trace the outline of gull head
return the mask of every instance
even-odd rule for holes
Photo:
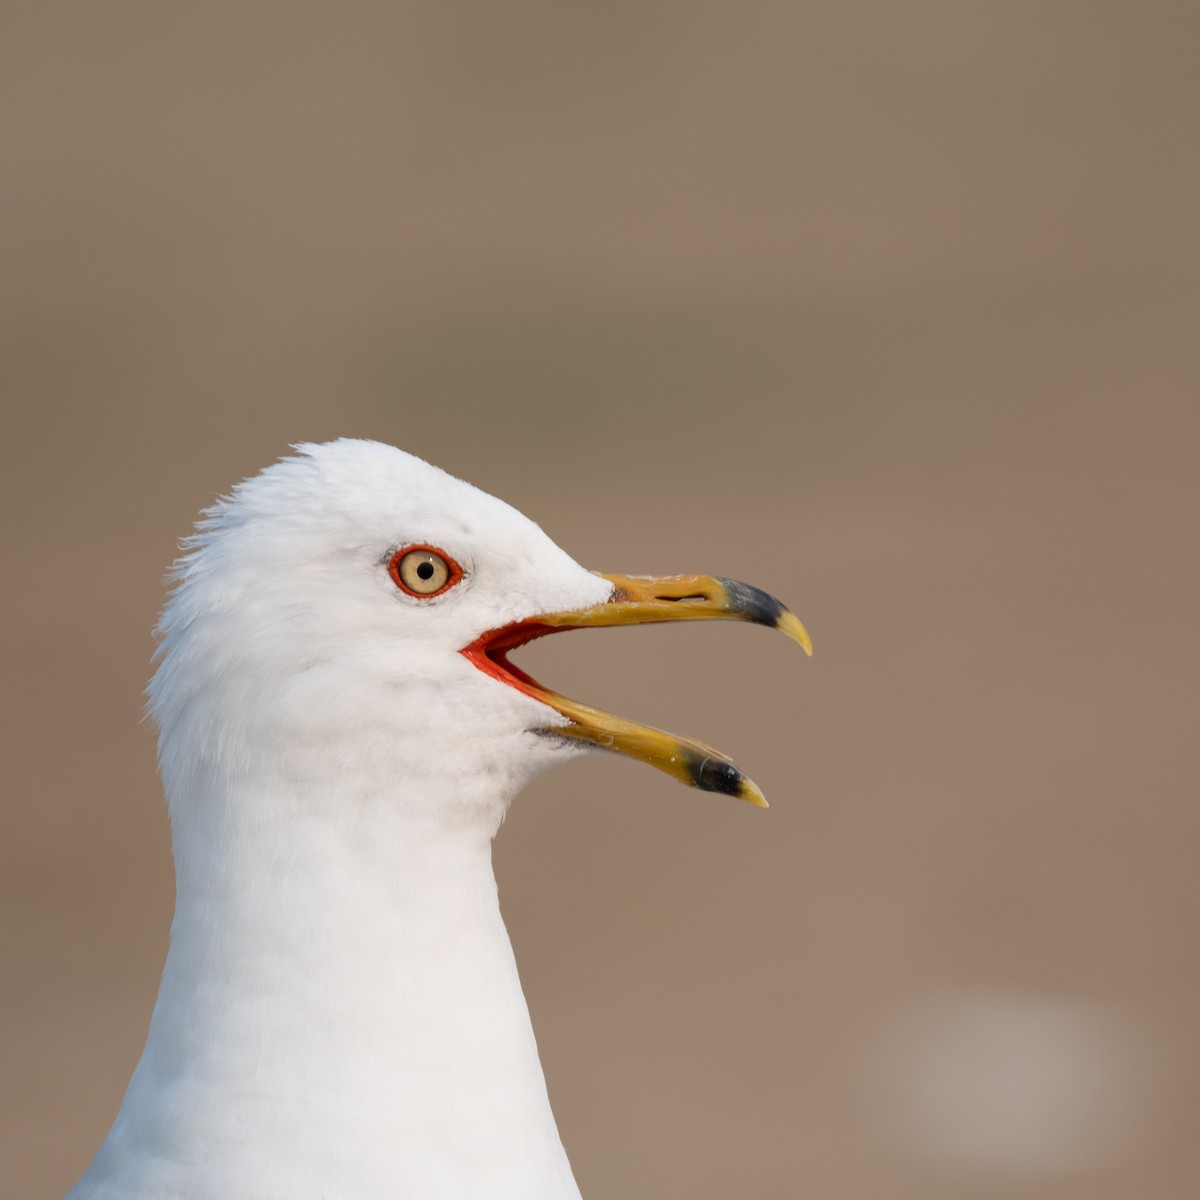
[[[338,781],[353,777],[359,794],[393,795],[423,818],[495,828],[514,793],[539,770],[576,752],[599,748],[633,755],[694,786],[762,802],[758,790],[717,750],[582,706],[543,687],[508,661],[508,653],[536,637],[568,629],[686,619],[735,618],[774,626],[811,650],[799,621],[776,600],[747,585],[707,576],[636,577],[598,574],[579,565],[528,518],[496,498],[391,445],[345,438],[322,445],[309,444],[239,485],[206,512],[173,570],[174,588],[159,623],[159,663],[149,690],[149,710],[159,727],[159,756],[174,821],[182,803],[219,805],[222,794],[288,796],[298,805],[331,805]]]

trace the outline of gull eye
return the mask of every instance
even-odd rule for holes
[[[430,598],[440,594],[457,584],[462,577],[463,571],[456,562],[442,551],[430,546],[419,545],[406,547],[396,552],[389,561],[389,572],[394,582],[407,594],[420,598]]]

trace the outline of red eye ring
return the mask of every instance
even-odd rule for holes
[[[394,583],[406,594],[420,600],[427,600],[440,596],[460,582],[464,573],[460,565],[444,551],[432,545],[420,543],[403,547],[394,552],[388,563],[388,571]]]

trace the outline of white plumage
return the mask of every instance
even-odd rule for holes
[[[170,948],[145,1048],[110,1134],[69,1200],[399,1200],[562,1200],[579,1195],[557,1133],[494,881],[490,843],[515,793],[540,769],[588,747],[566,735],[576,724],[530,689],[474,662],[462,651],[487,632],[551,613],[589,612],[613,600],[614,583],[579,566],[528,519],[494,498],[388,445],[345,440],[300,450],[239,486],[207,513],[176,569],[176,586],[161,619],[160,661],[149,691],[173,836],[178,898]],[[409,545],[436,546],[461,568],[461,582],[431,598],[406,593],[394,577],[394,557]]]

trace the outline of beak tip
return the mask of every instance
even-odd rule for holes
[[[765,797],[755,784],[748,779],[745,779],[741,794],[741,798],[751,804],[762,809],[767,809],[770,807]]]
[[[796,616],[786,609],[778,618],[775,623],[778,630],[798,643],[808,656],[812,656],[813,650],[811,638],[804,626]]]

